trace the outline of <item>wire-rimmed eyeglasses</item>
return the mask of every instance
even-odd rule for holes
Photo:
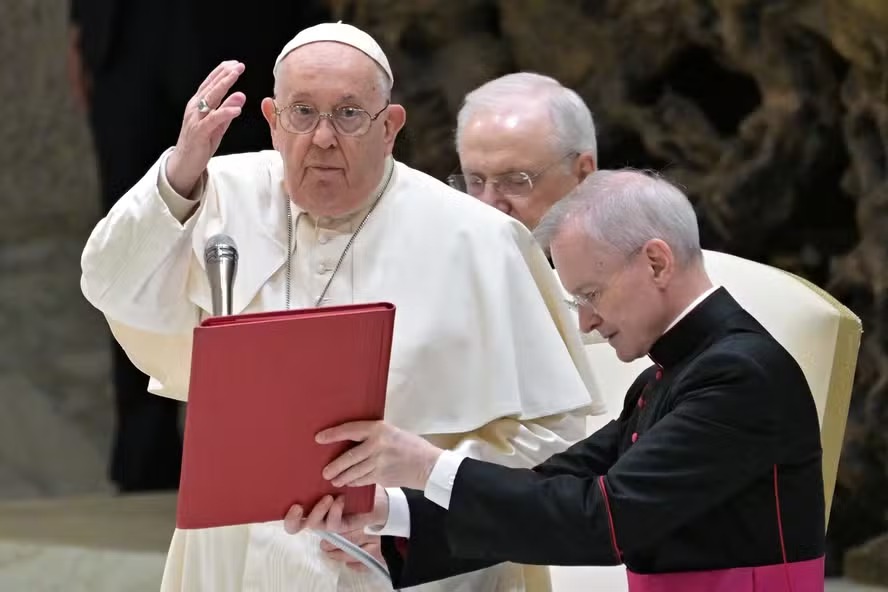
[[[347,136],[359,136],[367,133],[373,123],[389,106],[391,102],[387,101],[384,107],[372,115],[362,108],[351,106],[338,107],[331,112],[321,112],[313,106],[301,103],[294,103],[286,107],[280,108],[275,103],[275,113],[281,125],[286,131],[297,134],[305,134],[312,133],[317,127],[322,118],[327,118],[338,133]]]
[[[497,192],[502,196],[515,198],[526,197],[533,191],[534,181],[544,173],[567,158],[576,157],[580,153],[573,151],[560,157],[534,173],[523,171],[516,171],[493,176],[488,179],[476,174],[451,174],[446,180],[451,187],[477,197],[481,196],[484,192],[487,184],[492,184]]]

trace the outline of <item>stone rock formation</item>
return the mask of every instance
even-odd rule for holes
[[[888,529],[888,413],[888,190],[886,183],[888,114],[888,2],[881,0],[556,0],[411,0],[330,0],[338,17],[370,31],[385,47],[396,73],[396,98],[408,107],[408,122],[397,156],[441,178],[458,167],[453,147],[453,127],[463,94],[486,80],[511,71],[526,70],[552,75],[584,96],[597,118],[601,167],[629,166],[658,169],[684,186],[696,205],[703,230],[704,246],[775,265],[805,277],[826,288],[863,318],[864,334],[829,533],[831,572],[837,568],[844,550]]]

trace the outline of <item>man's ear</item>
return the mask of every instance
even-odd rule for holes
[[[278,124],[278,120],[273,99],[266,97],[261,101],[261,110],[264,117],[268,123],[273,145],[277,149],[275,138],[275,134]]]
[[[577,158],[575,162],[575,173],[579,181],[581,182],[590,174],[597,170],[597,163],[594,155],[590,152],[582,152]]]
[[[666,242],[660,239],[651,239],[642,247],[642,251],[652,275],[654,281],[658,287],[663,288],[667,286],[675,272],[675,261],[673,252]]]
[[[384,140],[387,147],[387,154],[390,154],[393,149],[394,143],[397,135],[406,123],[406,111],[403,106],[396,104],[390,104],[387,110],[386,117],[384,123]]]

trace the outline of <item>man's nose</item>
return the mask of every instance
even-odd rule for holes
[[[579,325],[582,332],[589,333],[596,329],[601,325],[603,320],[599,314],[595,310],[593,306],[587,304],[580,306],[578,313],[579,317]]]
[[[486,182],[482,192],[479,196],[480,200],[487,204],[495,207],[508,215],[512,210],[512,206],[509,200],[500,194],[494,183]]]
[[[331,121],[330,121],[325,117],[320,119],[316,128],[313,133],[312,139],[314,144],[320,148],[327,149],[334,147],[337,143],[337,135]]]

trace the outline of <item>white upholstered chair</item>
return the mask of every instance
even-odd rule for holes
[[[798,361],[810,385],[820,420],[823,451],[823,476],[828,520],[847,415],[861,334],[861,323],[858,317],[824,291],[803,279],[773,267],[719,252],[704,251],[705,266],[714,284],[724,286],[744,308],[758,320]],[[609,408],[606,417],[589,418],[590,433],[620,413],[625,393],[633,380],[650,362],[647,358],[627,364],[619,361],[608,343],[596,343],[585,346],[596,379]],[[621,592],[627,590],[625,567],[568,567],[552,566],[551,571],[554,592]]]

